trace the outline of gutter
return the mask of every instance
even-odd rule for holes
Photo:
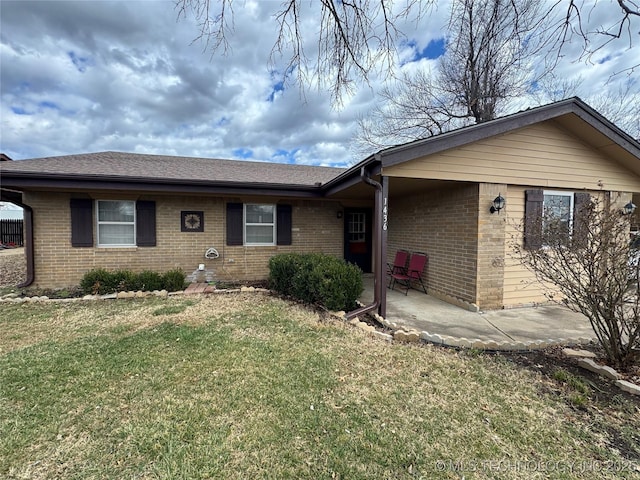
[[[33,209],[29,206],[25,204],[20,204],[24,212],[24,222],[25,236],[24,241],[25,245],[26,265],[26,277],[25,281],[16,287],[22,288],[30,286],[34,281],[35,277],[34,246],[33,223]]]
[[[247,194],[292,196],[293,197],[322,197],[321,185],[276,184],[261,182],[246,182],[191,180],[184,181],[172,179],[164,179],[136,177],[123,177],[115,176],[54,174],[33,172],[13,171],[2,169],[1,174],[3,187],[9,187],[15,189],[34,189],[51,188],[59,190],[82,190],[86,189],[101,190],[130,190],[150,192],[195,193],[235,195]]]
[[[376,220],[374,226],[374,235],[373,244],[375,245],[374,268],[374,299],[372,303],[351,311],[346,314],[346,319],[350,319],[379,308],[382,303],[382,285],[385,280],[381,277],[384,275],[382,266],[381,245],[381,235],[380,235],[382,215],[382,208],[383,186],[378,182],[372,179],[367,171],[365,166],[361,166],[360,176],[363,182],[375,188],[375,210]]]

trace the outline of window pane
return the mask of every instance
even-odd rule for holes
[[[134,225],[105,224],[99,225],[99,237],[98,242],[102,245],[135,245],[135,232]]]
[[[245,220],[247,224],[258,223],[274,223],[274,205],[246,205],[246,218]]]
[[[274,229],[273,226],[262,226],[246,225],[246,243],[250,244],[254,243],[274,244],[273,233]]]
[[[98,201],[98,220],[101,222],[134,222],[134,202],[112,201]]]
[[[548,215],[551,217],[559,219],[562,221],[569,221],[571,209],[571,197],[564,195],[544,195],[544,205]]]
[[[561,235],[561,238],[567,237],[571,234],[572,196],[568,195],[552,194],[544,194],[544,228],[547,235],[555,233]]]
[[[366,215],[363,213],[357,212],[359,213],[350,213],[348,217],[348,236],[350,242],[365,242]]]

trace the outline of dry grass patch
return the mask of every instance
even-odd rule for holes
[[[191,299],[83,303],[84,315],[69,305],[12,306],[10,319],[0,321],[4,329],[27,337],[34,323],[43,331],[48,318],[54,318],[59,332],[28,341],[0,339],[0,477],[19,478],[409,478],[547,478],[549,471],[472,469],[472,461],[529,461],[529,468],[549,461],[567,468],[578,460],[618,462],[619,471],[568,470],[552,478],[637,478],[640,446],[621,451],[612,446],[615,434],[637,444],[640,405],[627,400],[610,408],[619,426],[613,433],[592,417],[574,409],[563,394],[550,393],[546,380],[501,358],[466,354],[427,346],[388,344],[341,323],[272,297],[259,295],[210,296]]]

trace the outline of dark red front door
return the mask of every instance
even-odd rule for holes
[[[345,210],[345,242],[344,249],[346,261],[357,265],[365,272],[371,272],[372,244],[371,209],[359,209],[351,208]]]

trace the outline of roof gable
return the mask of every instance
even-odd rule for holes
[[[453,148],[458,147],[550,120],[554,120],[592,147],[623,163],[629,168],[635,167],[629,162],[640,160],[640,144],[578,98],[573,98],[520,112],[487,122],[466,127],[429,138],[389,148],[379,153],[383,166],[387,167]],[[640,174],[640,163],[637,168]]]
[[[552,119],[498,135],[481,139],[471,143],[437,152],[426,156],[383,168],[383,174],[393,177],[418,178],[436,180],[478,182],[560,188],[596,190],[602,188],[618,191],[640,191],[640,175],[634,173],[585,142]]]

